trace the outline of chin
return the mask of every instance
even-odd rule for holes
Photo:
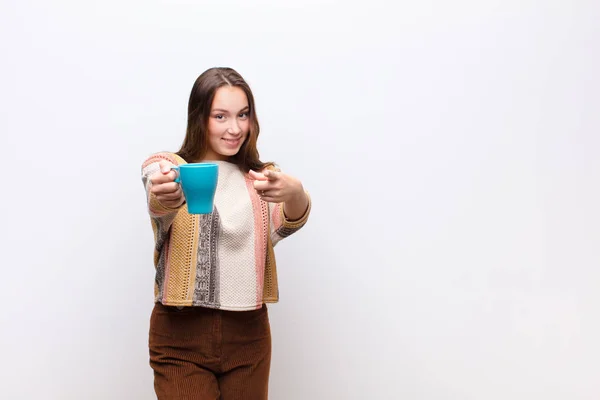
[[[221,151],[219,151],[220,155],[227,157],[232,157],[238,154],[240,150],[239,148],[235,150],[229,149],[224,149]]]

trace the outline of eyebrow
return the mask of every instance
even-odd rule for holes
[[[223,109],[217,108],[210,111],[213,112],[217,112],[215,111],[227,113],[230,111]],[[247,106],[243,108],[237,113],[242,112],[248,110],[249,110],[249,106]]]

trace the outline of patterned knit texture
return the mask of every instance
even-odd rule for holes
[[[263,303],[273,303],[279,300],[276,263],[273,247],[281,240],[302,228],[310,215],[310,204],[304,216],[296,221],[289,221],[285,216],[281,204],[265,203],[255,192],[252,179],[234,164],[224,161],[217,161],[219,172],[213,212],[209,214],[195,215],[188,213],[186,203],[176,210],[163,206],[149,190],[151,186],[149,177],[159,170],[159,161],[165,160],[174,165],[186,164],[184,160],[172,153],[157,153],[148,158],[142,165],[142,178],[147,194],[148,208],[155,240],[154,263],[156,271],[155,288],[155,300],[165,305],[182,306],[199,306],[236,311],[259,309]]]

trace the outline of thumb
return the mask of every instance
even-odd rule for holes
[[[264,173],[265,177],[269,180],[273,180],[272,181],[279,179],[281,175],[281,172],[279,172],[272,170],[266,170]]]
[[[159,163],[160,169],[163,174],[166,174],[170,172],[172,164],[169,162],[165,160],[161,160]]]

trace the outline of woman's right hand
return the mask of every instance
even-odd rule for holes
[[[164,206],[170,208],[179,208],[185,201],[185,199],[179,183],[174,182],[178,174],[173,170],[171,170],[172,164],[165,160],[159,162],[160,167],[160,171],[157,172],[150,176],[151,185],[150,189],[151,193],[155,195],[156,199]]]

